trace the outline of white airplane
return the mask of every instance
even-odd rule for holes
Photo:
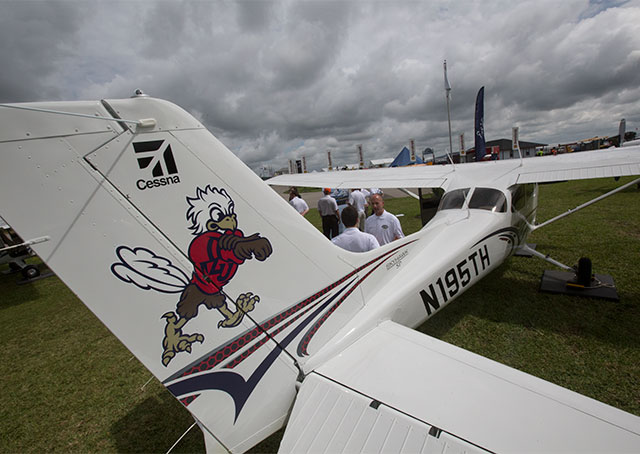
[[[534,227],[538,182],[640,174],[640,147],[486,163],[283,176],[272,184],[311,184],[333,187],[440,187],[446,190],[439,212],[422,230],[371,252],[356,254],[335,247],[188,113],[169,102],[140,95],[131,99],[6,105],[0,106],[0,205],[3,217],[24,238],[48,238],[32,248],[189,411],[203,431],[207,452],[243,452],[287,424],[280,452],[640,452],[640,418],[412,330],[497,267],[521,245]]]

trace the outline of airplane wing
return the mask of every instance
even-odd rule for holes
[[[517,159],[435,166],[420,166],[349,171],[320,172],[304,174],[281,175],[266,181],[271,185],[347,188],[373,187],[386,188],[404,188],[441,187],[445,189],[455,181],[463,181],[472,186],[476,186],[504,179],[507,187],[513,184],[534,183],[634,175],[640,173],[640,146],[570,153],[554,156],[534,157],[521,160]]]
[[[615,148],[585,152],[576,152],[554,156],[552,155],[523,160],[523,166],[516,171],[517,177],[516,183],[548,182],[570,180],[637,175],[640,171],[640,146],[635,147]]]
[[[402,187],[441,187],[453,171],[452,165],[445,166],[420,166],[396,168],[384,168],[347,171],[318,172],[303,174],[289,174],[277,176],[268,180],[267,183],[271,185],[294,186],[324,187],[349,189],[365,187],[395,188]]]
[[[373,329],[338,356],[319,368],[302,383],[280,448],[280,452],[458,452],[637,452],[640,441],[640,418],[392,322],[388,320]]]

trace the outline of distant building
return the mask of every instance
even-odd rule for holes
[[[370,168],[374,168],[387,167],[392,163],[394,159],[392,158],[386,158],[382,159],[375,159],[370,161],[369,166]]]
[[[498,140],[486,141],[486,148],[487,154],[491,153],[500,160],[506,159],[519,158],[518,152],[512,148],[512,140],[508,139],[496,139]],[[532,157],[536,155],[536,147],[544,146],[547,144],[531,142],[519,141],[519,145],[523,157]],[[466,162],[471,162],[475,161],[475,146],[466,151]]]

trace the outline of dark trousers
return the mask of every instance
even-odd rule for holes
[[[323,234],[329,239],[335,238],[339,233],[339,229],[338,218],[334,215],[330,215],[326,216],[322,216],[322,224]]]

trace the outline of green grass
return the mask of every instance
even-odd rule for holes
[[[620,303],[538,293],[541,273],[552,266],[538,259],[515,256],[418,329],[423,332],[640,416],[640,192],[635,186],[535,233],[529,239],[541,251],[571,266],[584,254],[592,258],[595,272],[614,276],[621,299]],[[17,286],[15,275],[0,275],[0,344],[3,352],[0,367],[4,387],[0,402],[0,452],[165,452],[193,421],[187,411],[154,379],[141,390],[151,375],[56,277]],[[539,221],[543,221],[622,184],[609,179],[540,186]],[[410,198],[386,200],[387,210],[398,215],[406,235],[420,228],[417,202]],[[200,432],[195,427],[173,452],[205,452]],[[278,449],[280,432],[254,448],[253,452],[272,452]],[[319,228],[321,219],[313,208],[306,218]]]

